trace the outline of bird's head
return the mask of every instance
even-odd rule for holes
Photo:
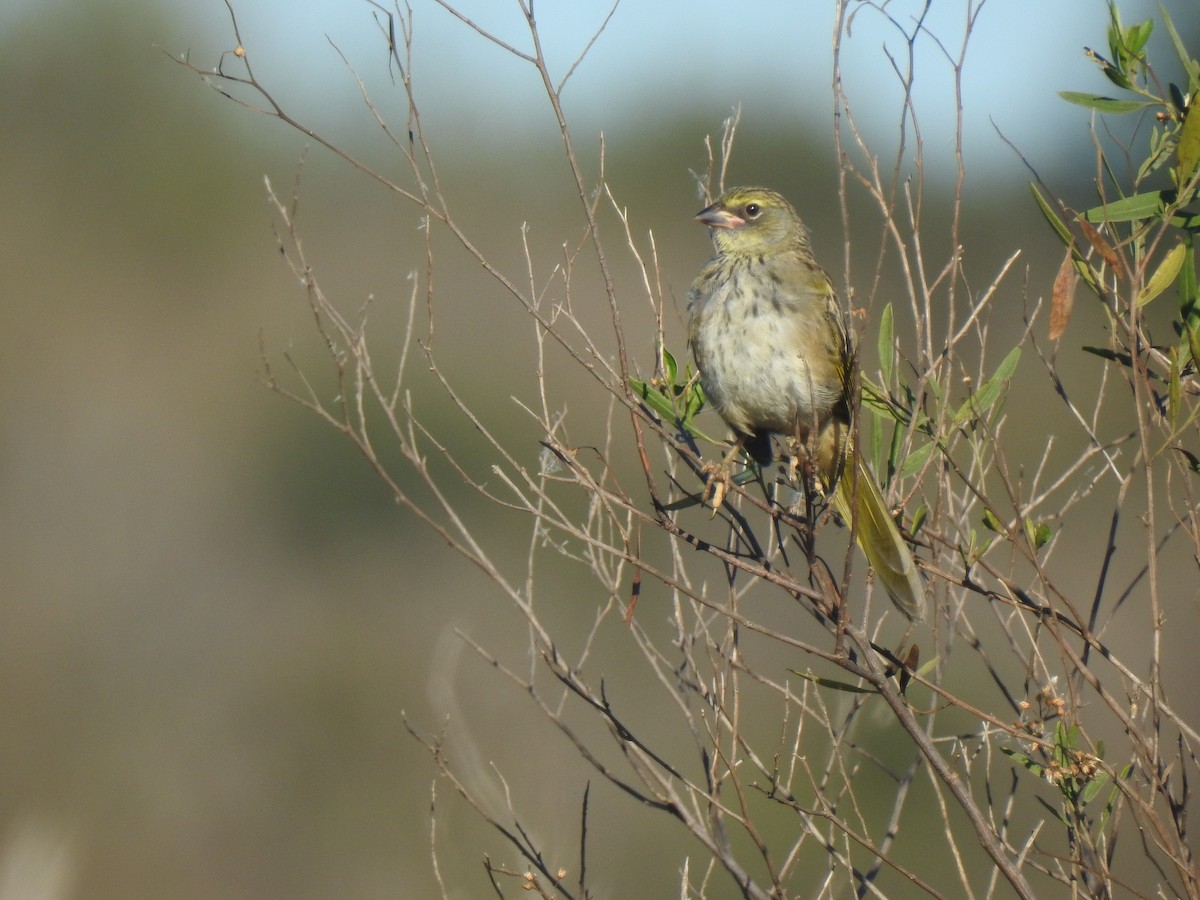
[[[807,233],[794,209],[783,196],[776,192],[762,187],[735,187],[725,192],[713,203],[695,216],[696,220],[710,227],[714,243],[721,254],[756,255],[793,246],[807,248]]]

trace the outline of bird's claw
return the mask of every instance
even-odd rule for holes
[[[723,463],[709,463],[702,468],[701,473],[705,478],[706,484],[702,499],[704,503],[710,503],[714,516],[722,505],[731,485],[731,478],[727,466]]]

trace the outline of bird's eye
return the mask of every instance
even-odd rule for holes
[[[762,211],[760,205],[756,203],[746,204],[745,211],[746,217],[752,219],[758,217]]]

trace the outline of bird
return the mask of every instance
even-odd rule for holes
[[[870,469],[850,441],[855,354],[844,311],[829,277],[813,258],[807,229],[791,204],[778,192],[762,187],[733,187],[696,215],[695,220],[709,227],[716,253],[701,269],[688,291],[688,339],[706,399],[734,433],[734,446],[719,464],[705,466],[714,510],[721,505],[729,482],[728,467],[743,449],[761,467],[773,461],[772,435],[780,435],[793,449],[793,460],[804,459],[844,521],[853,524],[858,544],[896,607],[909,619],[921,620],[924,612],[924,586],[914,556],[901,535]]]

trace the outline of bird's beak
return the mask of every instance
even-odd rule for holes
[[[695,220],[712,228],[724,228],[732,229],[745,225],[745,220],[735,215],[727,209],[715,204],[704,209],[695,216]]]

